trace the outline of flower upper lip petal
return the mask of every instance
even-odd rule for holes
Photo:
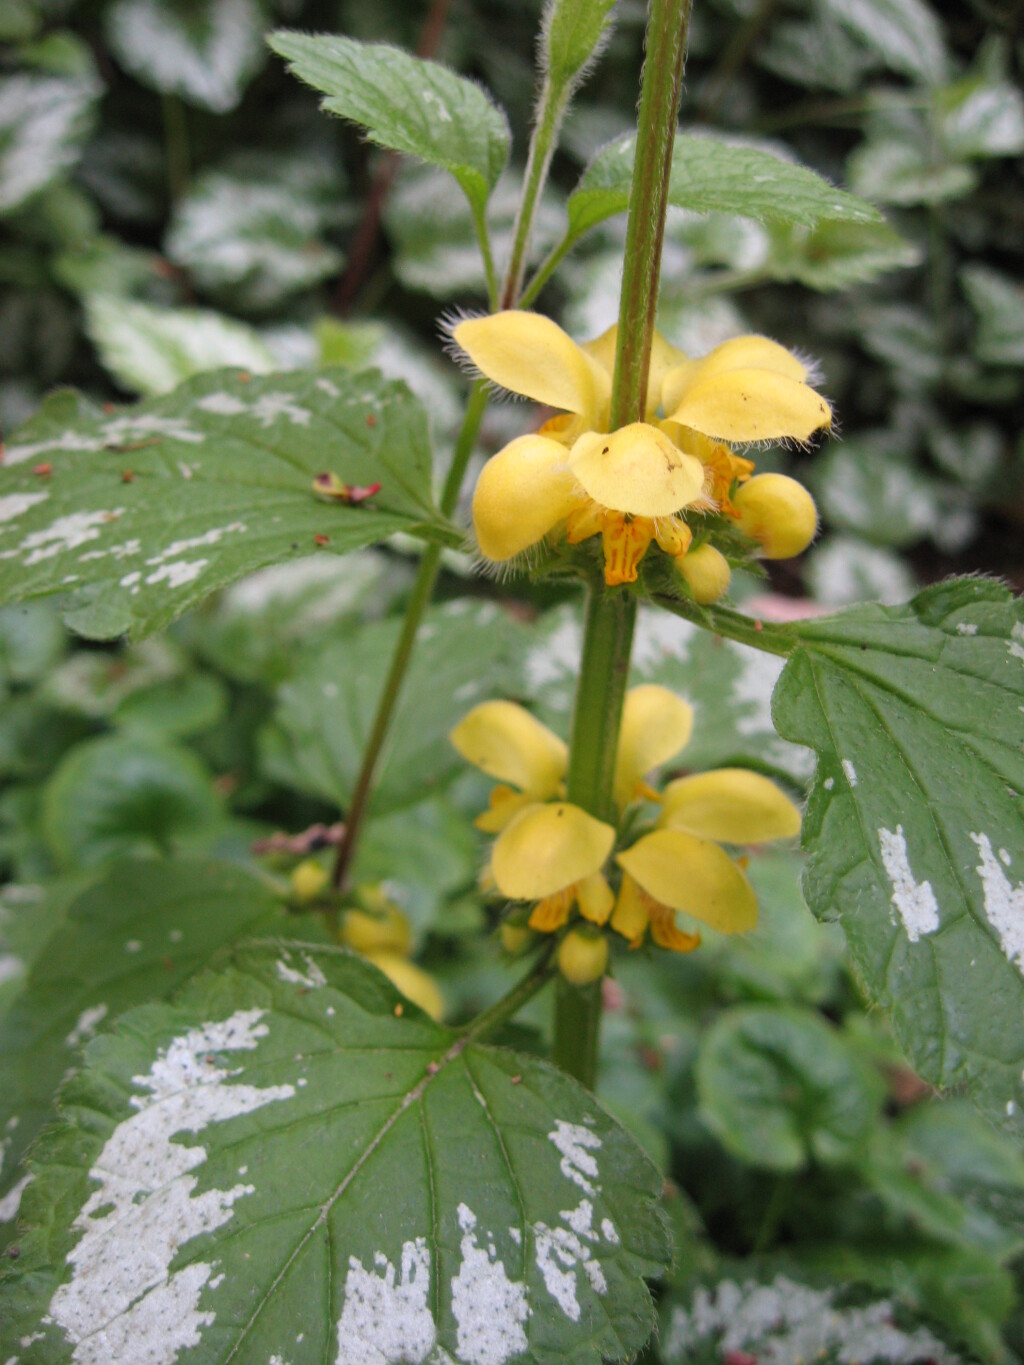
[[[455,342],[486,377],[506,389],[553,408],[582,416],[588,428],[606,425],[612,381],[607,371],[548,317],[524,310],[507,310],[490,316],[466,319],[451,331]]]
[[[640,838],[632,847],[617,855],[618,863],[650,897],[672,909],[684,912],[721,932],[734,933],[754,928],[757,918],[757,903],[752,887],[738,866],[718,844],[675,829],[659,829]]]
[[[450,733],[450,741],[461,755],[490,776],[507,783],[536,800],[546,800],[557,793],[566,771],[568,754],[565,743],[524,708],[510,701],[494,700],[475,706]]]
[[[590,815],[579,807],[566,802],[530,805],[513,818],[493,846],[491,868],[497,887],[512,899],[537,900],[552,895],[599,871],[611,851],[615,837],[614,828]]]
[[[569,453],[568,467],[588,496],[601,506],[632,515],[653,518],[670,516],[700,498],[704,482],[704,467],[698,459],[679,450],[664,432],[646,423],[634,423],[609,434],[586,432],[577,439]]]
[[[616,803],[622,809],[633,799],[638,781],[647,773],[674,757],[689,741],[693,724],[693,710],[687,703],[667,689],[652,683],[630,689],[625,700],[617,750],[614,789]]]

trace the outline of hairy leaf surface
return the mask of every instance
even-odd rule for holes
[[[122,1019],[117,1033],[91,1045],[86,1069],[64,1092],[65,1125],[41,1145],[25,1210],[29,1223],[49,1225],[25,1236],[5,1302],[15,1330],[30,1338],[20,1365],[101,1365],[130,1351],[158,1365],[260,1360],[492,1365],[618,1360],[636,1352],[654,1323],[644,1275],[658,1274],[667,1257],[666,1232],[654,1206],[661,1179],[634,1143],[577,1083],[538,1060],[477,1044],[427,1020],[367,964],[341,951],[270,943],[238,951],[233,968],[198,980],[176,1006],[149,1006]]]

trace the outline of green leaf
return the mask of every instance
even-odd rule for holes
[[[100,84],[94,75],[61,76],[21,72],[0,80],[0,215],[16,210],[78,161],[81,146],[91,130],[95,105],[100,92]]]
[[[615,0],[554,0],[545,11],[540,44],[545,66],[555,88],[571,87],[576,84],[607,43],[611,28]]]
[[[321,107],[365,128],[369,140],[383,147],[415,156],[448,171],[456,178],[477,214],[482,214],[487,199],[508,159],[509,133],[506,118],[483,89],[439,64],[417,58],[391,45],[362,43],[337,35],[310,35],[281,29],[267,38],[272,49],[286,60],[292,73],[326,95]]]
[[[196,981],[176,1006],[150,1006],[121,1019],[117,1034],[92,1043],[86,1069],[63,1093],[64,1126],[39,1146],[24,1211],[29,1224],[3,1304],[17,1335],[32,1338],[19,1354],[21,1365],[80,1361],[101,1326],[106,1354],[155,1350],[176,1362],[350,1359],[356,1342],[368,1361],[409,1361],[592,1365],[631,1357],[651,1332],[654,1311],[642,1276],[660,1273],[669,1254],[664,1226],[654,1207],[662,1180],[634,1143],[576,1082],[536,1059],[486,1047],[434,1024],[401,999],[375,969],[341,951],[269,944],[238,951],[234,968]]]
[[[812,1359],[819,1365],[943,1365],[968,1365],[969,1358],[952,1349],[921,1316],[905,1309],[891,1296],[884,1298],[850,1289],[849,1285],[821,1285],[819,1276],[809,1282],[784,1273],[754,1280],[741,1275],[714,1283],[694,1284],[688,1293],[671,1293],[662,1305],[661,1358],[666,1365],[721,1365],[722,1361],[760,1360],[785,1362]]]
[[[0,475],[0,601],[71,590],[67,619],[74,628],[98,639],[159,629],[219,588],[262,566],[325,549],[337,554],[383,539],[397,530],[446,534],[432,507],[430,454],[423,411],[402,384],[384,382],[379,375],[331,369],[315,374],[295,372],[264,377],[223,372],[197,377],[166,396],[112,413],[71,392],[56,393],[9,445]],[[356,507],[321,500],[313,492],[313,479],[326,469],[351,485],[383,484],[378,495]],[[36,475],[37,464],[52,466],[52,477]]]
[[[896,1038],[922,1079],[939,1086],[964,1085],[991,1119],[1024,1132],[1024,855],[1020,838],[1024,780],[1024,605],[994,580],[960,579],[931,587],[903,607],[864,606],[794,627],[799,644],[777,686],[773,710],[780,733],[817,751],[818,763],[802,835],[810,857],[803,887],[809,906],[821,919],[839,918],[868,997],[890,1010]]]
[[[67,647],[67,637],[57,615],[50,606],[38,602],[0,609],[0,681],[21,684],[34,682],[43,677],[58,664]]]
[[[197,180],[188,195],[177,204],[165,239],[168,257],[186,270],[199,289],[211,293],[229,308],[257,313],[278,308],[294,293],[309,288],[337,272],[342,262],[341,253],[320,241],[320,235],[336,214],[314,165],[305,177],[293,166],[291,174],[268,158],[250,160],[232,173],[208,172]]]
[[[847,163],[847,175],[852,188],[858,193],[876,202],[904,207],[938,203],[967,195],[977,184],[977,173],[969,164],[952,159],[935,147],[918,146],[911,137],[882,136],[862,143],[850,156]]]
[[[127,649],[101,650],[76,650],[47,676],[40,689],[40,698],[57,710],[95,720],[108,720],[135,692],[178,677],[187,666],[182,653],[165,638],[151,638]]]
[[[862,1174],[888,1207],[928,1236],[958,1246],[969,1245],[1006,1261],[1024,1246],[1024,1160],[1013,1141],[993,1130],[974,1109],[964,1102],[952,1101],[914,1107],[880,1133],[861,1166]]]
[[[428,612],[397,704],[375,784],[374,807],[379,813],[408,804],[440,789],[467,766],[447,738],[451,729],[476,703],[509,692],[514,662],[521,648],[521,635],[513,620],[491,603],[463,600]],[[400,621],[369,624],[339,643],[332,644],[280,688],[276,720],[288,743],[268,750],[271,772],[281,780],[347,808],[391,661]]]
[[[924,473],[911,463],[896,433],[881,433],[831,446],[813,465],[813,478],[808,480],[828,521],[841,529],[855,532],[871,543],[904,547],[928,538],[944,548],[957,548],[971,538],[977,521],[963,492]]]
[[[106,38],[119,63],[142,84],[161,93],[180,96],[187,103],[223,114],[237,107],[247,85],[266,60],[262,39],[265,24],[264,11],[258,0],[119,0],[105,11]]]
[[[400,564],[374,551],[355,551],[341,559],[323,553],[261,570],[223,592],[200,617],[192,616],[184,623],[192,646],[221,672],[235,681],[277,684],[301,670],[309,656],[329,638],[344,636],[358,622],[383,614],[409,584]]]
[[[882,1079],[864,1065],[842,1034],[813,1011],[781,1006],[741,1006],[723,1012],[702,1041],[696,1071],[701,1116],[728,1150],[750,1165],[782,1171],[798,1170],[813,1161],[828,1165],[851,1163],[873,1130],[884,1094]]]
[[[942,30],[934,10],[923,0],[824,0],[825,9],[861,41],[888,67],[929,83],[941,82],[948,65]]]
[[[950,154],[956,157],[989,157],[1012,156],[1024,150],[1024,98],[1019,88],[1008,81],[995,81],[983,72],[941,89],[936,93],[936,103],[940,113],[942,138]]]
[[[979,326],[973,349],[979,359],[988,364],[1017,366],[1024,363],[1024,291],[1018,281],[981,265],[963,267],[960,278],[964,291],[978,316]]]
[[[281,931],[286,919],[263,881],[241,868],[207,861],[125,862],[111,869],[107,876],[67,904],[67,896],[50,897],[42,904],[25,896],[4,903],[15,922],[8,928],[0,918],[4,938],[24,940],[37,918],[48,934],[29,956],[18,943],[27,971],[19,977],[20,992],[0,1022],[0,1130],[7,1138],[0,1184],[0,1209],[6,1199],[10,1225],[18,1205],[10,1192],[25,1178],[16,1165],[43,1126],[55,1119],[54,1096],[64,1074],[102,1022],[109,1023],[126,1008],[167,996],[202,968],[225,946],[249,933]]]
[[[213,311],[193,309],[168,309],[114,295],[93,294],[85,298],[87,332],[99,352],[102,363],[124,389],[144,395],[164,394],[188,378],[227,366],[240,366],[253,373],[267,373],[275,368],[273,355],[254,329]]]
[[[837,290],[872,281],[886,271],[914,266],[920,262],[921,253],[918,247],[902,239],[885,223],[856,223],[827,221],[810,228],[799,226],[774,229],[771,236],[771,250],[764,269],[775,280],[794,280],[816,290]]]
[[[867,223],[881,220],[874,207],[835,187],[814,172],[794,162],[784,160],[761,147],[705,134],[684,134],[676,137],[669,191],[670,205],[700,213],[719,211],[763,221],[812,225],[824,220]],[[588,167],[569,200],[569,234],[574,240],[608,217],[626,211],[633,170],[635,135],[628,135],[604,147]]]
[[[44,794],[44,833],[55,855],[65,867],[95,866],[129,854],[154,855],[203,841],[216,831],[225,819],[221,801],[215,795],[210,776],[191,751],[139,735],[106,736],[87,741],[73,748],[49,781]]]
[[[757,45],[753,55],[757,64],[803,89],[820,89],[850,93],[860,87],[867,73],[875,64],[875,59],[824,7],[817,7],[809,21],[785,20],[772,23],[764,41]]]

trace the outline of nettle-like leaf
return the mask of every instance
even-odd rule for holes
[[[1024,363],[1024,297],[1018,283],[1005,275],[980,265],[964,267],[960,276],[964,291],[978,316],[978,331],[974,346],[978,358],[988,364],[1015,366]]]
[[[101,90],[100,82],[91,74],[64,75],[22,72],[0,79],[0,215],[17,209],[75,163],[81,146],[92,126],[94,108]]]
[[[935,1334],[934,1327],[900,1306],[893,1298],[852,1291],[847,1287],[804,1282],[782,1272],[771,1278],[725,1278],[716,1283],[698,1284],[668,1297],[662,1307],[663,1325],[659,1350],[665,1365],[720,1365],[721,1361],[762,1360],[766,1362],[812,1360],[827,1365],[943,1365],[967,1365],[968,1359]]]
[[[881,216],[872,206],[835,187],[819,175],[800,164],[783,159],[758,146],[700,134],[686,134],[676,138],[668,197],[671,206],[702,213],[715,211],[740,215],[761,221],[813,225],[821,221],[878,222]],[[633,171],[636,135],[630,134],[605,146],[591,162],[569,200],[569,236],[574,240],[608,217],[626,211]]]
[[[810,857],[803,888],[811,909],[822,919],[839,918],[869,997],[890,1009],[897,1039],[924,1080],[943,1086],[966,1084],[975,1101],[993,1120],[1024,1132],[1024,603],[994,580],[960,579],[931,587],[902,607],[865,606],[795,627],[799,643],[776,688],[773,714],[783,736],[814,748],[819,760],[804,823],[803,841]]]
[[[120,64],[143,84],[164,94],[176,94],[189,103],[222,114],[236,107],[247,85],[266,60],[262,39],[265,22],[263,9],[258,0],[119,0],[106,11],[106,36],[112,50]]]
[[[64,1074],[103,1021],[110,1022],[125,1009],[168,995],[205,967],[218,951],[247,934],[281,932],[287,922],[279,904],[263,882],[240,867],[198,859],[194,861],[125,861],[67,905],[67,896],[56,896],[54,912],[25,891],[4,901],[3,939],[20,948],[19,990],[0,1022],[0,1132],[5,1150],[0,1173],[0,1234],[11,1234],[27,1172],[17,1164],[42,1127],[55,1119],[54,1096]],[[27,955],[20,943],[37,919],[48,928],[48,937]]]
[[[662,1180],[635,1144],[575,1081],[536,1059],[479,1044],[427,1020],[368,964],[342,951],[269,944],[238,951],[233,967],[195,982],[176,1006],[150,1006],[121,1019],[117,1034],[92,1043],[86,1069],[62,1093],[66,1124],[39,1145],[24,1211],[29,1227],[4,1298],[22,1365],[101,1365],[130,1353],[162,1365],[228,1361],[341,1361],[543,1365],[623,1359],[638,1350],[653,1326],[652,1302],[642,1276],[659,1274],[668,1257],[667,1233],[654,1205]]]
[[[467,767],[447,737],[452,727],[477,703],[512,690],[513,662],[522,649],[521,627],[492,603],[475,603],[464,599],[430,611],[422,627],[389,731],[388,745],[376,777],[374,803],[377,812],[398,808],[438,790]],[[270,771],[282,781],[347,808],[392,659],[400,625],[399,621],[374,622],[327,646],[319,656],[281,686],[275,720],[289,743],[283,749],[271,730],[265,739],[265,754]]]
[[[506,117],[482,88],[435,62],[420,59],[390,45],[363,43],[337,35],[310,35],[281,29],[268,37],[271,48],[288,62],[292,73],[326,95],[321,107],[364,128],[369,139],[382,147],[408,154],[448,170],[457,180],[479,216],[508,158],[509,134]]]
[[[196,285],[231,306],[254,312],[278,308],[295,292],[313,286],[336,272],[342,261],[340,253],[320,240],[320,235],[336,213],[314,174],[305,178],[278,168],[267,159],[266,165],[241,163],[236,171],[211,171],[201,176],[186,198],[177,205],[166,238],[167,257],[188,271]]]
[[[696,1072],[701,1115],[730,1152],[751,1165],[782,1171],[798,1170],[813,1161],[828,1165],[850,1163],[870,1136],[884,1096],[882,1077],[868,1068],[842,1034],[813,1011],[789,1007],[751,1005],[724,1011],[702,1040]]]
[[[859,223],[824,221],[812,229],[800,225],[775,227],[771,236],[771,249],[764,269],[775,280],[795,280],[807,287],[822,291],[846,289],[856,284],[869,282],[886,271],[914,266],[920,262],[921,254],[919,248],[901,238],[885,223]]]
[[[948,65],[942,29],[934,11],[924,0],[824,0],[824,8],[873,52],[889,68],[931,83],[942,80]]]
[[[607,42],[613,20],[614,0],[555,0],[547,8],[544,16],[541,47],[543,62],[556,88],[575,84]]]
[[[319,547],[340,554],[402,530],[457,542],[460,538],[433,509],[430,488],[431,466],[424,411],[402,383],[385,382],[378,373],[328,369],[317,374],[292,372],[259,378],[244,372],[204,374],[167,395],[120,411],[102,408],[73,392],[56,393],[8,447],[0,474],[0,600],[9,601],[58,592],[71,594],[65,618],[79,632],[97,638],[147,634],[167,624],[210,593],[263,565],[309,555]],[[358,505],[322,501],[314,492],[314,478],[324,471],[353,486],[381,485],[379,493]]]
[[[256,374],[267,373],[275,368],[273,353],[253,328],[212,310],[165,308],[111,294],[90,294],[84,299],[86,329],[106,369],[125,390],[148,396],[166,393],[194,375],[234,365]]]

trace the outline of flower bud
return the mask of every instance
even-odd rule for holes
[[[709,605],[715,602],[727,591],[731,577],[730,567],[724,556],[710,543],[705,543],[674,560],[677,570],[688,586],[695,602],[701,605]]]
[[[313,901],[324,889],[329,879],[327,870],[316,859],[305,859],[292,870],[290,881],[293,898],[298,902],[304,904]]]
[[[766,558],[781,559],[793,557],[806,549],[813,539],[817,528],[817,511],[811,495],[800,483],[784,475],[768,473],[753,477],[738,489],[733,499],[741,531],[760,543]]]
[[[371,914],[364,910],[353,908],[346,910],[340,932],[341,941],[347,946],[358,952],[371,956],[381,952],[403,954],[408,952],[411,938],[410,929],[407,919],[398,908],[387,902],[381,914]]]
[[[434,1020],[439,1022],[444,1012],[444,999],[434,979],[421,968],[397,953],[383,952],[370,954],[370,959],[377,967],[408,1000],[415,1004]]]
[[[581,929],[572,929],[563,939],[558,949],[557,960],[562,976],[573,985],[582,987],[600,979],[604,974],[607,967],[609,953],[607,937]]]
[[[515,924],[506,921],[500,925],[500,941],[503,950],[511,956],[517,956],[523,952],[535,935],[525,925]]]

